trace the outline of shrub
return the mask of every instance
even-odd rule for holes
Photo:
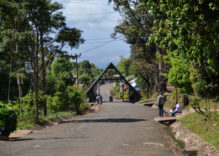
[[[86,104],[81,104],[80,106],[80,110],[79,108],[80,112],[83,112],[87,110],[88,109],[88,105]]]
[[[82,111],[80,105],[84,103],[86,100],[85,101],[86,97],[85,94],[83,92],[80,88],[73,86],[69,86],[67,87],[68,99],[68,103],[69,103],[74,106],[74,108],[79,115]]]
[[[23,105],[34,106],[35,100],[35,95],[34,91],[30,90],[29,93],[28,93],[22,98],[23,102]],[[39,90],[39,91],[38,95],[39,93],[38,100],[40,109],[41,108],[43,108],[43,99],[44,101],[43,91],[41,90]]]
[[[54,113],[58,112],[61,108],[62,103],[60,101],[58,96],[49,96],[51,95],[47,96],[47,104],[49,112]]]
[[[9,136],[11,132],[14,132],[12,131],[16,130],[17,122],[17,116],[15,112],[9,107],[6,105],[0,104],[0,128],[2,131],[2,135],[7,136]]]

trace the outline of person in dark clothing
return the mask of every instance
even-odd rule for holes
[[[162,91],[158,97],[157,105],[158,105],[159,112],[159,116],[162,117],[163,115],[163,106],[165,102],[165,96],[164,98]]]

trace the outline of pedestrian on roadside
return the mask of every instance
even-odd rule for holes
[[[176,101],[176,106],[174,110],[172,112],[172,116],[171,114],[172,118],[176,113],[181,113],[181,108],[179,103],[177,102]]]
[[[102,96],[100,94],[99,99],[99,104],[102,105]]]
[[[99,97],[101,96],[97,95],[96,98],[96,104],[99,104]]]
[[[159,92],[161,93],[159,94],[157,103],[159,111],[159,116],[162,117],[163,117],[163,106],[165,102],[165,97],[163,96],[163,92]]]

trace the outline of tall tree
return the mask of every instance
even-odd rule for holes
[[[109,2],[114,2],[114,8],[115,10],[120,12],[120,13],[123,17],[123,22],[119,25],[115,27],[115,32],[113,35],[114,38],[117,34],[123,34],[125,37],[127,43],[131,44],[131,56],[133,61],[135,65],[136,71],[138,71],[137,75],[142,79],[144,79],[145,85],[147,85],[148,90],[150,90],[152,86],[152,84],[154,84],[156,89],[162,88],[166,89],[165,88],[160,86],[165,86],[165,81],[163,81],[163,77],[159,76],[163,70],[158,70],[158,63],[156,57],[156,53],[158,50],[162,52],[164,52],[159,48],[152,44],[150,45],[146,45],[147,42],[150,35],[152,31],[153,23],[153,19],[150,14],[149,8],[145,6],[141,5],[140,1],[138,0],[109,0]],[[153,69],[153,75],[149,72]],[[155,83],[150,84],[151,80]],[[144,66],[142,69],[142,64],[144,64]],[[161,82],[163,83],[159,83],[159,81]],[[138,63],[141,62],[141,64]],[[157,73],[160,72],[160,74]],[[151,70],[146,70],[149,69]]]
[[[219,82],[217,78],[215,78],[219,76],[219,65],[218,61],[219,59],[218,30],[219,26],[218,16],[219,10],[217,6],[217,2],[214,0],[206,0],[184,1],[167,1],[159,0],[155,1],[149,0],[144,0],[143,4],[151,9],[151,15],[155,18],[154,23],[153,32],[150,37],[150,41],[158,45],[167,51],[169,57],[173,57],[182,56],[191,64],[190,69],[194,69],[198,71],[197,73],[193,71],[191,73],[191,78],[194,77],[193,83],[197,83],[196,87],[193,87],[194,90],[198,90],[199,95],[210,98],[219,95],[218,89],[219,85]],[[172,69],[177,64],[171,63]],[[204,82],[201,86],[199,82]],[[198,74],[195,77],[194,73]]]
[[[13,63],[14,65],[14,70],[16,74],[19,93],[20,107],[20,113],[22,110],[22,95],[23,97],[22,84],[23,80],[22,76],[24,72],[24,67],[23,69],[24,63],[23,59],[24,60],[28,58],[27,51],[24,46],[25,46],[25,42],[28,37],[30,37],[31,31],[32,31],[29,25],[26,15],[25,4],[21,1],[11,0],[13,1],[1,1],[0,4],[0,23],[1,27],[0,36],[1,36],[0,43],[0,53],[3,57],[6,60]]]
[[[39,75],[39,71],[41,70],[42,76],[42,83],[44,94],[46,94],[46,69],[48,65],[54,58],[58,53],[62,55],[67,52],[62,51],[63,47],[67,44],[72,48],[77,46],[85,41],[81,37],[81,31],[75,28],[68,28],[65,23],[65,19],[60,9],[62,9],[62,5],[56,2],[52,4],[50,0],[35,0],[30,2],[26,5],[31,26],[34,31],[35,42],[33,47],[34,55],[31,59],[33,63],[34,73],[34,78],[35,98],[36,120],[38,120],[38,101]],[[47,115],[47,110],[46,101],[44,98],[44,115]],[[41,59],[41,68],[39,67],[40,57]],[[50,35],[53,33],[58,35]]]

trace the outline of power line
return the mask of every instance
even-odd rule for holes
[[[71,2],[71,4],[78,4],[91,5],[100,5],[109,6],[109,4],[103,3],[87,3],[75,2]]]
[[[113,40],[107,40],[103,41],[105,40],[102,41],[98,40],[100,41],[92,42],[86,42],[83,44],[92,44],[105,43],[112,41],[115,41]]]
[[[73,15],[77,16],[86,15],[90,15],[88,16],[93,15],[99,15],[112,14],[116,13],[117,12],[110,12],[106,13],[96,13],[82,14],[76,14],[64,13],[64,15]]]
[[[110,43],[116,41],[118,41],[123,40],[121,39],[119,40],[113,40],[100,45],[90,49],[83,52],[82,54],[87,54],[92,51],[99,48],[104,46]]]
[[[109,38],[87,38],[87,40],[102,40],[109,39],[113,39],[111,38],[107,37]]]

